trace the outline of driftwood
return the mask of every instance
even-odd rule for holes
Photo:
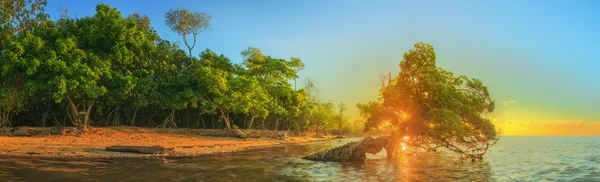
[[[288,133],[286,132],[278,132],[272,137],[279,140],[284,140],[288,138]]]
[[[56,127],[52,127],[50,133],[52,135],[65,135],[66,133],[66,131],[64,127],[58,126],[54,126]]]
[[[73,135],[80,136],[85,132],[82,128],[74,127],[64,127],[60,126],[48,127],[31,127],[21,126],[23,127],[18,127],[7,129],[3,130],[5,131],[0,131],[0,135],[5,136],[13,136],[22,137],[29,136],[50,135]]]
[[[348,143],[348,144],[329,150],[317,153],[303,158],[304,159],[316,161],[364,161],[366,158],[366,153],[375,154],[379,153],[383,148],[387,148],[390,138],[386,136],[377,138],[367,137],[359,141]]]
[[[11,129],[11,136],[32,136],[33,134],[29,132],[29,128],[27,127],[19,127]]]
[[[249,138],[260,138],[261,137],[260,133],[256,132],[252,132],[254,133],[250,134]]]
[[[232,132],[237,136],[242,139],[244,139],[248,138],[248,134],[245,133],[239,129],[233,129]]]
[[[151,154],[164,154],[168,151],[171,151],[175,148],[168,148],[160,146],[111,146],[106,148],[107,151],[118,152],[132,153]]]

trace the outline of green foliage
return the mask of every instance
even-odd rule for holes
[[[0,51],[6,50],[6,45],[11,43],[13,37],[17,34],[31,31],[35,28],[49,16],[44,13],[45,7],[47,4],[46,0],[4,0],[0,2]]]
[[[365,127],[367,131],[389,123],[393,135],[400,137],[409,136],[412,147],[435,151],[438,147],[444,147],[463,154],[469,151],[485,152],[489,146],[496,141],[496,130],[490,120],[484,117],[487,113],[494,111],[494,103],[487,89],[480,80],[470,79],[465,76],[456,76],[452,73],[436,66],[436,55],[432,46],[425,43],[417,43],[412,50],[404,54],[404,58],[400,63],[400,72],[395,78],[390,76],[383,81],[379,99],[376,101],[357,105],[361,112],[368,120]]]
[[[26,88],[28,84],[27,76],[35,73],[41,61],[39,51],[44,45],[44,41],[32,35],[32,31],[40,26],[46,20],[47,15],[43,12],[47,3],[45,0],[15,0],[13,1],[0,1],[0,8],[0,105],[0,127],[11,126],[11,119],[14,112],[21,111],[25,105],[27,92]]]
[[[346,110],[346,106],[343,102],[339,104],[338,107],[339,112],[335,115],[333,120],[334,124],[335,125],[339,135],[341,135],[345,126],[348,125],[348,119],[344,114],[344,113]]]
[[[320,100],[316,86],[310,81],[306,88],[297,89],[290,83],[298,78],[297,72],[305,67],[300,58],[281,59],[265,55],[256,47],[242,52],[245,61],[241,64],[232,63],[229,58],[207,49],[196,58],[191,55],[191,49],[195,46],[195,36],[210,27],[210,16],[203,13],[192,13],[185,9],[170,10],[166,16],[166,23],[174,31],[183,36],[189,55],[177,45],[160,38],[150,25],[150,19],[146,16],[138,14],[123,16],[118,10],[103,4],[97,5],[94,16],[74,18],[63,15],[59,20],[46,20],[43,11],[46,1],[34,1],[38,4],[18,4],[26,1],[3,1],[2,48],[0,52],[0,127],[28,125],[32,126],[65,125],[85,126],[89,125],[102,126],[127,124],[133,126],[211,128],[230,128],[234,127],[305,131],[315,128],[319,132],[339,131],[339,125],[333,124],[342,113],[336,113],[334,105]],[[194,42],[190,45],[185,38],[192,34]]]

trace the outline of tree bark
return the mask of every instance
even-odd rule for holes
[[[72,118],[71,118],[74,125],[77,126],[81,124],[80,121],[80,119],[78,113],[79,113],[77,107],[74,103],[70,96],[68,95],[67,94],[67,99],[68,99],[71,110],[70,116],[71,114]]]
[[[110,146],[105,148],[106,151],[119,152],[133,153],[150,154],[164,154],[174,150],[174,148],[170,148],[159,146]]]
[[[89,116],[92,108],[93,106],[93,104],[91,104],[87,109],[84,117],[83,126],[83,130],[86,131],[87,129],[87,125],[89,120]]]
[[[133,117],[131,121],[131,126],[134,126],[136,117],[137,115],[138,108],[136,105],[134,112]]]
[[[72,118],[71,118],[74,125],[78,127],[82,127],[85,131],[87,128],[87,124],[89,120],[89,116],[94,104],[90,104],[89,107],[86,103],[86,99],[84,99],[76,105],[72,99],[68,94],[67,97],[72,112],[69,114],[74,117]],[[86,112],[83,114],[83,118],[81,118],[81,113],[79,113],[79,106],[82,106],[82,109]]]
[[[171,118],[170,122],[174,128],[177,128],[177,126],[175,122],[175,110],[173,107],[171,113]]]
[[[278,129],[279,122],[280,118],[278,117],[276,117],[276,120],[275,131],[279,130]]]
[[[366,153],[375,154],[379,153],[384,147],[387,150],[390,138],[386,136],[377,138],[367,137],[359,141],[355,142],[351,142],[345,145],[329,150],[321,152],[316,153],[312,155],[307,156],[302,159],[317,161],[335,161],[339,162],[344,161],[364,161],[366,158]]]
[[[11,114],[12,110],[10,109],[3,109],[5,110],[0,110],[0,127],[12,127],[12,125],[10,119]]]
[[[231,129],[230,122],[227,116],[223,110],[219,108],[219,110],[221,113],[222,117],[224,120],[226,124],[227,129]]]
[[[252,129],[253,122],[255,118],[253,115],[250,120],[249,126],[246,128],[251,129]]]

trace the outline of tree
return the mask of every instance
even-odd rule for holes
[[[413,49],[404,54],[404,58],[400,63],[400,73],[395,77],[384,81],[380,93],[379,99],[365,104],[358,104],[361,114],[368,119],[365,126],[367,131],[380,126],[389,126],[389,131],[395,140],[392,144],[403,142],[411,149],[418,150],[435,151],[439,148],[444,148],[460,154],[463,158],[481,159],[489,147],[495,144],[497,140],[495,127],[484,115],[494,110],[494,102],[491,98],[486,86],[478,79],[469,79],[465,76],[456,76],[452,73],[436,66],[436,55],[432,46],[421,42],[415,44]]]
[[[289,81],[298,77],[294,68],[295,64],[298,64],[299,59],[295,59],[296,62],[289,61],[284,59],[274,58],[270,56],[263,55],[260,49],[252,47],[250,47],[241,53],[245,59],[243,63],[247,70],[247,74],[257,80],[259,85],[268,93],[268,99],[272,102],[268,106],[268,110],[271,117],[274,121],[274,129],[277,130],[280,122],[284,117],[292,116],[296,115],[295,108],[291,107],[293,94],[293,90]],[[263,119],[263,129],[265,128]]]
[[[192,12],[185,8],[179,8],[177,9],[171,9],[166,13],[165,18],[165,23],[170,29],[178,34],[183,37],[184,45],[188,48],[190,59],[192,62],[192,49],[195,47],[198,34],[209,29],[210,29],[210,19],[213,17],[203,12]],[[193,37],[193,42],[190,44],[187,39],[188,34]]]
[[[215,108],[219,113],[221,117],[226,124],[227,129],[232,129],[232,122],[229,116],[230,113],[251,113],[252,117],[266,116],[269,112],[264,108],[267,104],[268,98],[256,79],[247,75],[241,74],[238,66],[233,65],[229,59],[223,55],[219,55],[207,49],[201,55],[201,66],[193,73],[192,78],[195,84],[194,87],[200,89],[196,92],[200,94],[201,101],[201,105],[209,105]]]
[[[207,49],[197,58],[191,55],[198,33],[210,28],[210,16],[203,13],[191,13],[184,9],[171,10],[168,15],[172,20],[167,22],[173,30],[183,36],[187,49],[162,39],[150,25],[150,18],[136,13],[125,17],[116,9],[104,4],[97,5],[95,15],[73,18],[68,16],[65,9],[57,20],[49,20],[44,12],[45,0],[15,0],[1,2],[0,33],[0,127],[28,126],[71,125],[84,128],[89,125],[119,125],[126,121],[131,125],[161,127],[206,127],[204,119],[210,118],[213,128],[244,126],[248,128],[258,128],[255,119],[262,124],[262,128],[304,131],[316,127],[320,131],[335,131],[334,121],[337,112],[333,104],[322,101],[314,84],[309,81],[306,88],[296,88],[297,72],[304,68],[304,64],[300,58],[281,59],[262,54],[259,49],[251,47],[242,52],[245,61],[240,64],[232,63],[227,57],[215,53]],[[214,118],[224,122],[215,125]],[[190,120],[197,120],[190,126]],[[188,39],[192,35],[194,40]]]
[[[156,90],[156,82],[154,82],[154,70],[158,69],[159,64],[159,60],[164,60],[156,54],[158,49],[158,44],[154,44],[162,41],[155,31],[150,25],[150,20],[147,16],[138,14],[131,14],[127,19],[127,25],[136,29],[130,29],[131,39],[127,39],[128,49],[135,56],[131,56],[131,60],[125,69],[120,69],[121,75],[127,75],[131,77],[131,83],[134,87],[126,94],[120,94],[126,97],[120,98],[121,103],[117,103],[117,109],[120,108],[121,104],[125,105],[130,104],[131,107],[129,113],[133,112],[132,116],[126,116],[130,121],[130,125],[134,125],[136,120],[137,112],[140,107],[145,107],[153,103],[152,96]],[[126,106],[121,110],[125,111],[128,107]],[[118,119],[117,122],[112,122],[118,124]]]
[[[291,60],[291,67],[293,67],[295,69],[296,73],[297,75],[297,73],[305,68],[305,65],[300,58],[294,57],[292,57]],[[294,89],[298,89],[296,87],[296,82],[297,78],[294,78]]]
[[[12,126],[11,119],[13,112],[22,110],[25,105],[26,95],[27,75],[34,74],[40,62],[37,56],[40,56],[37,51],[43,44],[43,40],[36,37],[31,34],[32,31],[45,21],[48,15],[43,12],[47,3],[45,0],[4,0],[0,2],[0,102],[0,127],[8,127]],[[26,49],[31,47],[36,49]]]
[[[316,103],[314,108],[312,108],[310,120],[311,124],[315,126],[316,128],[316,136],[320,136],[321,132],[324,132],[326,127],[330,122],[332,120],[334,107],[333,104],[329,103]]]
[[[154,100],[154,104],[158,106],[162,109],[168,109],[170,112],[164,121],[160,126],[165,127],[169,126],[173,127],[177,127],[175,119],[176,110],[186,109],[190,106],[195,106],[199,100],[198,94],[195,89],[194,79],[196,79],[193,75],[195,70],[188,70],[182,73],[180,65],[187,59],[184,51],[178,48],[178,46],[167,41],[163,41],[159,43],[156,55],[159,62],[156,68],[154,68],[154,84],[158,86],[152,97]]]
[[[0,11],[0,51],[5,50],[5,44],[7,44],[15,34],[25,31],[30,31],[34,29],[39,24],[45,20],[49,16],[44,13],[45,7],[47,4],[47,0],[4,0],[0,2]]]
[[[338,130],[338,135],[342,135],[343,128],[348,124],[348,120],[344,113],[346,110],[347,109],[346,106],[342,101],[338,106],[338,112],[335,116],[334,122],[337,130]]]

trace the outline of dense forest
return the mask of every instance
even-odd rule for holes
[[[234,63],[227,57],[207,49],[199,55],[192,55],[192,50],[197,46],[196,35],[210,28],[210,14],[191,12],[185,9],[173,9],[166,13],[166,25],[181,36],[184,46],[162,39],[150,25],[150,20],[147,16],[136,14],[124,16],[116,9],[104,4],[97,5],[95,16],[74,18],[65,13],[53,21],[45,11],[46,2],[42,0],[2,1],[0,24],[0,127],[31,126],[105,126],[122,125],[152,127],[221,128],[244,128],[301,131],[362,132],[351,125],[344,115],[345,105],[322,101],[312,80],[297,81],[299,72],[305,67],[300,58],[292,57],[288,59],[273,57],[263,54],[259,48],[250,47],[241,53],[244,59],[242,63]]]

